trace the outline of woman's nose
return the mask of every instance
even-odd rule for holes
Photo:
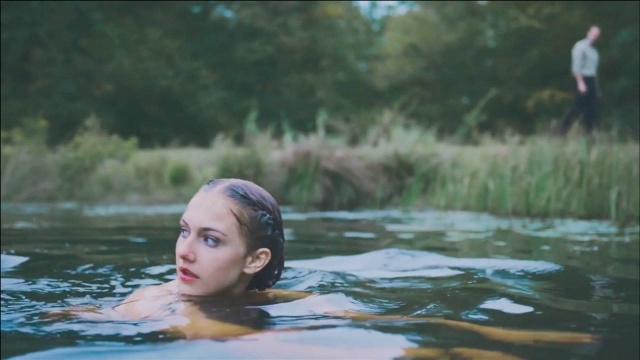
[[[193,242],[190,236],[187,238],[180,238],[176,245],[176,255],[183,260],[191,262],[195,261],[195,254],[192,248]]]

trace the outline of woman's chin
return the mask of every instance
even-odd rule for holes
[[[177,281],[176,288],[177,292],[182,295],[191,296],[201,296],[193,287],[180,281]]]

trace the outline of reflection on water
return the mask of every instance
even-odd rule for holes
[[[57,358],[78,359],[128,358],[189,357],[246,358],[351,358],[356,348],[360,358],[394,358],[402,347],[450,348],[464,347],[507,352],[528,359],[564,358],[581,359],[638,358],[639,294],[638,226],[621,230],[604,221],[505,219],[484,214],[432,211],[415,212],[381,211],[299,213],[284,208],[287,264],[278,288],[315,292],[319,296],[292,302],[236,310],[264,329],[297,328],[301,331],[225,341],[183,341],[160,331],[166,324],[161,321],[113,321],[97,323],[86,319],[53,320],[40,317],[45,312],[77,305],[113,306],[136,288],[165,282],[175,277],[173,248],[178,232],[178,219],[185,205],[153,206],[86,206],[67,204],[25,205],[2,204],[2,358],[45,359]],[[327,305],[374,314],[440,317],[491,326],[536,330],[575,331],[603,335],[603,341],[595,345],[513,345],[490,340],[469,332],[421,322],[360,323],[318,314],[318,307]],[[324,347],[324,352],[313,353],[296,351],[300,345]],[[263,352],[275,341],[287,344],[276,352]]]

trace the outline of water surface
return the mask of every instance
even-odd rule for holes
[[[175,277],[173,248],[179,231],[178,221],[185,205],[143,206],[84,206],[69,204],[2,205],[2,358],[26,359],[183,358],[273,358],[354,358],[395,358],[400,347],[447,348],[463,347],[505,352],[527,359],[638,359],[639,314],[639,227],[619,229],[605,221],[506,219],[483,214],[426,210],[418,212],[384,211],[326,212],[303,213],[284,208],[287,265],[277,288],[314,292],[320,296],[304,300],[243,310],[261,322],[255,326],[266,329],[296,328],[301,331],[226,341],[207,340],[187,341],[166,335],[161,321],[114,321],[100,322],[78,319],[57,320],[44,319],[40,316],[48,311],[79,305],[113,306],[138,287],[163,283]],[[403,321],[361,322],[321,315],[313,311],[317,299],[339,307],[373,314],[438,317],[484,325],[517,329],[583,332],[603,336],[598,344],[513,344],[487,339],[481,335],[436,324]],[[295,352],[297,344],[333,350],[330,352]],[[268,349],[273,340],[290,344],[291,351]]]

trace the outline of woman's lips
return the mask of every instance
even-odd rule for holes
[[[181,280],[187,282],[191,282],[197,280],[199,277],[189,270],[189,269],[185,267],[181,267],[178,269],[178,273]]]

